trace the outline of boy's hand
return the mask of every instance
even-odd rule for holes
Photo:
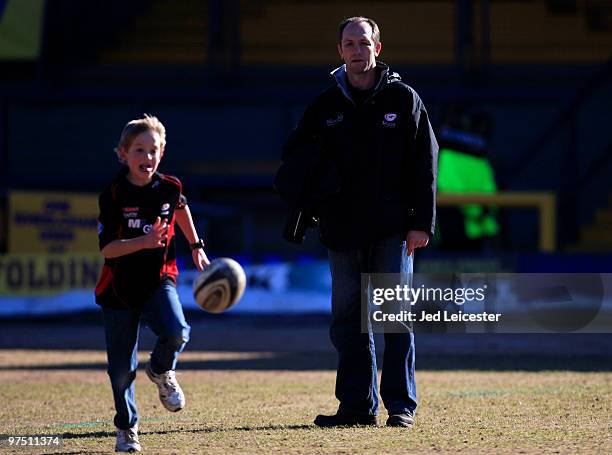
[[[202,248],[198,248],[192,251],[192,256],[194,263],[196,266],[197,270],[201,272],[204,268],[209,266],[210,262],[207,256]]]
[[[157,217],[149,232],[143,236],[144,248],[149,249],[154,249],[164,247],[166,246],[168,229],[167,220],[164,218],[163,223],[159,216]]]

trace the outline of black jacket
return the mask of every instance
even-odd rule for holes
[[[421,230],[433,234],[435,223],[435,207],[438,146],[425,107],[417,93],[407,85],[383,63],[377,62],[378,79],[371,96],[359,105],[354,102],[347,85],[344,65],[332,72],[337,84],[318,96],[306,110],[303,117],[285,144],[282,157],[283,163],[276,180],[276,188],[287,201],[294,205],[313,207],[320,219],[320,232],[322,243],[334,251],[356,248],[398,233],[404,234],[409,230]]]

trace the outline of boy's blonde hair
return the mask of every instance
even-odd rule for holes
[[[115,150],[116,153],[120,162],[124,162],[120,154],[121,149],[127,150],[129,148],[136,137],[143,132],[150,131],[158,133],[160,137],[161,147],[162,151],[165,147],[166,143],[166,129],[159,119],[155,116],[149,114],[145,114],[142,118],[131,120],[125,126],[121,134],[119,142]]]

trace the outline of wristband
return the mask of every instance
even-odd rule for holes
[[[204,241],[201,239],[200,238],[197,242],[193,243],[192,242],[189,246],[191,251],[198,249],[204,249]]]

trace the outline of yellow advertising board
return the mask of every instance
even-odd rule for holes
[[[8,253],[47,253],[98,252],[97,224],[98,208],[97,196],[92,194],[53,192],[39,192],[11,191],[9,194]]]
[[[58,254],[18,254],[0,255],[0,296],[30,296],[59,294],[69,290],[80,289],[94,289],[96,285],[104,260],[101,254],[72,254],[68,255]]]

